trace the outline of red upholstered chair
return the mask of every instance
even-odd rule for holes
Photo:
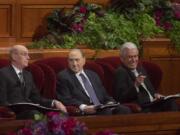
[[[35,83],[40,93],[42,92],[42,90],[44,83],[44,73],[40,67],[38,65],[34,64],[30,64],[26,69],[30,72],[31,72],[32,75]]]
[[[50,69],[47,69],[50,68],[54,71],[55,76],[55,78],[58,73],[59,72],[68,67],[68,65],[67,58],[63,57],[52,57],[54,58],[49,58],[40,60],[35,62],[37,64],[43,69],[46,75],[45,74],[45,78],[47,78],[47,83],[44,84],[49,86],[45,86],[43,90],[44,91],[43,93],[45,97],[53,98],[56,96],[52,93],[55,93],[56,89],[56,81],[50,81],[50,78],[52,78],[52,80],[54,80],[53,74],[51,70],[50,72]],[[97,64],[93,61],[87,61],[85,65],[85,69],[87,69],[91,70],[95,72],[99,75],[102,80],[104,79],[104,73],[102,67]],[[78,112],[80,115],[80,111],[78,107],[72,106],[67,106],[68,111],[70,114],[71,115],[78,115]],[[48,68],[46,67],[48,66]],[[50,73],[47,73],[48,72]]]
[[[35,63],[39,66],[40,66],[44,73],[44,86],[43,84],[41,95],[44,97],[51,99],[55,99],[56,97],[56,90],[55,92],[56,88],[56,75],[52,68],[45,64],[41,63]]]
[[[160,84],[163,76],[163,73],[160,67],[156,64],[148,61],[143,60],[139,62],[141,63],[139,64],[143,64],[142,65],[146,70],[149,78],[155,89],[156,90],[158,90],[160,88]]]
[[[47,65],[51,67],[54,71],[57,76],[57,73],[66,68],[68,64],[67,62],[67,58],[63,57],[50,57],[52,58],[48,58],[36,61],[35,63],[42,63]]]
[[[5,66],[10,65],[10,61],[6,59],[0,59],[0,68],[1,68]]]
[[[37,61],[35,63],[41,67],[45,74],[45,83],[42,91],[42,95],[47,98],[54,99],[56,98],[56,75],[61,71],[67,67],[67,58],[61,57],[55,57],[53,58],[49,58]],[[80,111],[81,112],[79,108],[75,106],[66,106],[68,113],[73,116],[80,115]]]

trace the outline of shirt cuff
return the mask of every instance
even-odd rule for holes
[[[87,105],[85,104],[81,104],[79,107],[80,110],[83,111]]]
[[[136,85],[135,88],[137,92],[138,93],[139,93],[139,89]]]
[[[51,107],[55,107],[55,100],[52,100]]]

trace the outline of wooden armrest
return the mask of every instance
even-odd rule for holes
[[[124,105],[130,108],[132,112],[137,113],[142,111],[142,109],[138,104],[134,103],[125,103],[122,105]]]

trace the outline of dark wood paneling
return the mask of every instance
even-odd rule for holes
[[[0,21],[1,19],[0,24],[0,37],[8,37],[10,36],[12,32],[12,28],[11,24],[12,20],[12,11],[11,13],[12,9],[12,6],[10,5],[0,5]]]
[[[98,131],[107,130],[107,129],[116,133],[120,133],[126,135],[179,135],[180,133],[180,112],[165,112],[167,113],[162,113],[136,114],[124,115],[104,116],[87,116],[77,117],[78,120],[85,123],[88,128],[89,134],[94,133]],[[23,127],[24,124],[25,126],[25,121],[21,120],[13,120],[9,121],[1,121],[4,123],[0,125],[0,134],[5,133],[9,131],[14,131],[19,128]]]

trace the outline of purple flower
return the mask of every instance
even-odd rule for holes
[[[48,132],[47,125],[46,121],[38,121],[40,122],[34,124],[34,126],[33,124],[31,128],[33,131],[33,135],[46,135]]]

